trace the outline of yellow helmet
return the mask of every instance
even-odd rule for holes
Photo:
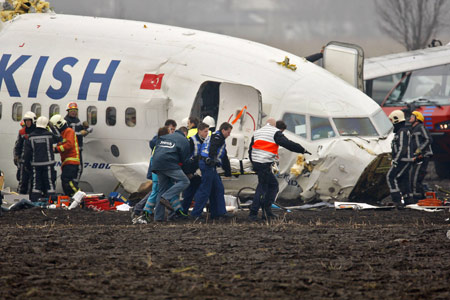
[[[393,124],[396,124],[405,121],[405,116],[403,111],[399,110],[395,110],[390,113],[389,118]]]
[[[423,114],[417,111],[413,111],[412,114],[413,115],[415,115],[416,119],[417,120],[423,123],[424,121],[424,116],[422,115]]]

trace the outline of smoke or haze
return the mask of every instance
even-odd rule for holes
[[[330,41],[340,41],[354,43],[363,47],[366,57],[404,51],[403,47],[382,33],[377,27],[377,17],[373,0],[218,0],[77,0],[49,0],[56,12],[60,13],[136,20],[191,28],[244,38],[286,50],[295,54],[305,56],[318,51]],[[450,36],[447,29],[447,34],[436,37],[445,43],[449,42]]]

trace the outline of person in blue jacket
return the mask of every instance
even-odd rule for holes
[[[224,169],[226,177],[231,177],[231,169],[229,160],[227,154],[225,140],[231,134],[232,126],[230,123],[225,122],[220,125],[219,130],[206,138],[202,145],[200,154],[199,167],[202,174],[202,178],[200,186],[195,195],[195,204],[191,214],[192,218],[197,218],[201,217],[204,208],[209,197],[210,200],[210,213],[212,219],[228,216],[225,206],[224,193],[224,187],[215,167],[220,166]]]
[[[190,157],[190,146],[185,134],[181,130],[177,130],[172,134],[161,136],[157,141],[154,152],[151,166],[151,170],[158,175],[159,187],[159,191],[157,201],[168,209],[175,212],[176,216],[181,217],[188,217],[182,210],[181,203],[177,197],[175,201],[174,197],[178,195],[189,186],[189,180],[182,169],[183,164],[187,164]],[[174,184],[171,186],[171,181]]]

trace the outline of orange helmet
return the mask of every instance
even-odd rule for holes
[[[78,110],[78,108],[77,103],[73,102],[69,102],[71,103],[68,103],[66,110],[68,111],[71,110]]]

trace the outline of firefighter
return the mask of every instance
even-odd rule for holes
[[[394,137],[392,141],[392,160],[391,167],[387,174],[387,182],[389,187],[392,200],[396,208],[401,209],[404,205],[409,203],[409,199],[410,191],[408,179],[409,179],[410,155],[410,132],[406,125],[404,112],[400,110],[395,110],[389,114],[389,118],[394,126]],[[403,197],[404,203],[402,203],[402,195]]]
[[[33,177],[32,180],[32,187],[30,193],[30,200],[34,202],[38,202],[40,197],[49,197],[55,195],[56,191],[55,189],[56,173],[54,168],[55,164],[54,154],[52,150],[53,144],[57,142],[57,138],[52,133],[47,130],[48,120],[46,117],[42,116],[36,120],[36,128],[25,142],[24,149],[24,161],[25,167],[32,170]]]
[[[36,126],[36,116],[34,112],[29,111],[24,114],[23,120],[24,126],[20,130],[15,144],[14,151],[14,163],[18,168],[17,175],[17,179],[19,182],[17,190],[19,194],[29,194],[31,186],[32,175],[24,166],[24,161],[23,157],[24,151],[24,143],[28,138],[31,133],[35,130]]]
[[[256,189],[254,199],[250,211],[249,218],[252,222],[257,220],[258,212],[260,205],[262,208],[262,218],[266,220],[277,216],[271,210],[271,206],[275,199],[279,189],[277,180],[275,176],[272,172],[272,165],[275,161],[278,155],[278,148],[281,146],[293,152],[311,154],[303,148],[300,144],[288,140],[282,133],[286,128],[286,124],[282,121],[276,122],[274,118],[269,118],[265,126],[255,131],[249,147],[249,157],[253,166],[253,170],[257,173],[258,179],[258,185]]]
[[[61,115],[57,114],[50,119],[50,121],[56,128],[59,132],[63,140],[57,144],[54,148],[55,153],[60,153],[62,165],[61,164],[62,171],[61,175],[62,187],[65,195],[72,197],[79,189],[77,179],[80,163],[80,158],[78,140],[74,130],[68,126],[67,122]]]
[[[201,148],[199,165],[202,175],[201,184],[195,195],[195,204],[191,214],[192,217],[196,219],[201,217],[204,208],[209,198],[210,200],[210,208],[211,218],[228,217],[225,206],[224,193],[224,187],[215,167],[221,166],[225,172],[225,177],[231,177],[231,166],[227,154],[225,141],[227,137],[229,137],[233,128],[231,124],[224,122],[220,126],[218,131],[207,137],[203,143]]]
[[[189,138],[190,146],[190,151],[191,155],[188,163],[184,167],[183,165],[183,170],[187,175],[190,181],[190,185],[188,187],[183,193],[183,199],[182,203],[183,211],[187,214],[190,207],[195,194],[197,190],[201,183],[201,177],[196,173],[199,168],[199,160],[201,148],[203,143],[208,136],[209,126],[205,123],[201,122],[198,126],[198,130],[196,134]]]
[[[423,186],[423,182],[430,159],[433,154],[431,146],[432,140],[431,136],[428,130],[424,125],[424,117],[419,111],[413,111],[410,117],[409,121],[411,124],[411,138],[410,145],[413,164],[412,162],[410,173],[410,186],[414,202],[425,198],[425,195]]]
[[[76,180],[78,184],[79,183],[83,170],[83,160],[82,156],[83,148],[83,138],[89,134],[93,130],[89,126],[87,120],[82,123],[78,117],[78,108],[77,103],[73,102],[69,102],[66,108],[67,114],[64,119],[67,121],[68,126],[72,128],[75,131],[77,138],[79,148],[80,164]]]

